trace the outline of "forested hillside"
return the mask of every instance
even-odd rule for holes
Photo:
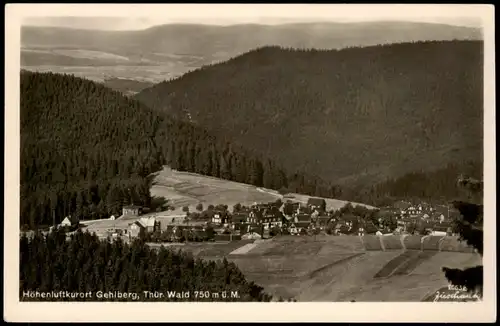
[[[67,242],[64,232],[54,232],[45,237],[37,234],[32,240],[24,236],[20,240],[20,300],[25,301],[38,301],[42,299],[24,297],[23,293],[34,291],[54,293],[59,296],[42,300],[45,301],[147,301],[151,300],[160,301],[270,301],[272,297],[263,292],[263,288],[252,282],[248,282],[235,264],[225,261],[203,261],[181,252],[175,252],[162,248],[158,251],[150,248],[138,240],[129,245],[119,240],[112,242],[99,240],[97,236],[79,231]],[[168,298],[168,293],[174,291],[181,293],[190,292],[190,299]],[[166,294],[164,298],[152,299],[144,295],[142,291],[159,292]],[[123,298],[103,298],[101,294],[116,296],[116,292],[122,295],[132,293],[139,296],[137,300],[133,297]],[[194,291],[208,292],[210,296],[214,293],[219,294],[218,298],[200,296]],[[85,297],[62,297],[67,293],[81,293]],[[223,297],[225,291],[227,297]]]
[[[335,188],[311,176],[287,173],[277,164],[232,144],[222,137],[215,137],[199,127],[171,119],[165,112],[154,111],[137,102],[94,82],[72,76],[49,73],[34,73],[23,71],[21,77],[21,224],[33,227],[58,223],[67,215],[75,215],[82,219],[101,218],[120,213],[123,205],[132,204],[149,206],[151,200],[149,190],[151,180],[146,177],[166,164],[177,170],[186,171],[277,189],[287,187],[297,192],[330,196],[335,195]]]
[[[460,175],[467,176],[479,179],[483,178],[483,166],[481,161],[471,161],[458,164],[451,163],[442,168],[424,172],[418,171],[408,173],[396,178],[390,178],[382,182],[374,184],[366,184],[355,187],[343,187],[344,191],[338,198],[370,204],[374,206],[380,207],[388,205],[397,200],[402,199],[406,200],[410,199],[419,200],[423,199],[430,202],[440,203],[452,201],[462,196],[460,189],[456,187],[456,182],[454,182]]]
[[[167,112],[179,118],[188,120],[217,133],[226,135],[261,154],[283,163],[285,167],[313,171],[326,180],[345,185],[373,184],[414,172],[423,173],[444,168],[450,163],[460,166],[470,161],[482,163],[483,75],[483,41],[439,41],[397,44],[339,50],[300,50],[271,47],[260,48],[220,64],[203,67],[174,80],[163,82],[141,92],[135,98],[160,112]]]

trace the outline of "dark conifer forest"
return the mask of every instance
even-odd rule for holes
[[[160,83],[137,94],[136,98],[157,111],[168,112],[178,118],[189,121],[221,134],[229,135],[232,140],[269,158],[283,163],[284,167],[314,172],[326,181],[346,186],[372,185],[410,173],[424,173],[445,169],[449,163],[459,169],[466,168],[470,162],[482,166],[483,114],[483,41],[433,41],[396,44],[337,50],[301,50],[276,47],[263,47],[221,63],[200,68],[173,80]],[[455,176],[446,183],[454,184]]]
[[[273,298],[263,292],[263,288],[252,282],[248,282],[235,264],[226,260],[206,261],[194,258],[185,252],[168,250],[162,247],[158,250],[150,248],[138,239],[130,244],[117,240],[112,242],[99,240],[96,236],[78,231],[67,241],[65,233],[58,231],[49,233],[46,237],[38,233],[31,240],[24,236],[20,239],[20,300],[67,301],[94,301],[98,300],[115,301],[132,301],[134,298],[100,297],[100,293],[135,293],[141,295],[139,301],[156,300],[144,295],[143,291],[156,291],[166,294],[163,298],[155,299],[161,301],[269,301]],[[190,298],[168,298],[168,293],[176,291],[180,293],[190,292]],[[65,293],[92,293],[89,297],[64,297]],[[52,297],[40,298],[35,297],[35,291],[54,294]],[[218,298],[213,297],[212,293],[218,293]],[[211,293],[207,298],[205,293]]]
[[[166,113],[156,112],[135,101],[94,82],[72,76],[49,73],[21,72],[21,225],[30,227],[45,226],[60,222],[66,215],[75,215],[81,219],[93,219],[119,214],[122,206],[128,204],[150,206],[151,200],[149,190],[152,180],[148,176],[166,164],[175,169],[276,189],[286,188],[298,192],[328,196],[334,196],[337,188],[321,182],[319,178],[299,173],[287,173],[276,163],[232,144],[227,139],[213,135],[192,124],[171,119]]]

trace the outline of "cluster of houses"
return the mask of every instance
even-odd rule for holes
[[[326,203],[324,199],[314,198],[310,198],[306,205],[298,202],[289,202],[283,203],[279,201],[267,203],[256,203],[248,207],[242,207],[236,210],[231,214],[225,210],[217,210],[213,211],[210,222],[214,225],[224,228],[243,235],[252,234],[252,236],[264,236],[264,234],[271,234],[271,231],[281,232],[286,229],[291,234],[299,234],[316,226],[325,226],[331,219],[333,215],[326,213]]]
[[[448,205],[434,205],[424,202],[413,203],[409,201],[399,200],[389,207],[382,207],[379,213],[395,217],[397,226],[395,231],[402,233],[412,233],[412,234],[425,232],[426,234],[439,235],[448,235],[453,234],[452,220],[458,215],[458,211]]]
[[[372,234],[381,235],[410,233],[417,234],[422,232],[435,235],[449,235],[453,232],[449,222],[450,212],[448,206],[434,206],[424,203],[413,204],[409,202],[401,201],[395,203],[391,206],[382,208],[375,213],[375,218],[368,219],[364,216],[360,216],[353,213],[336,214],[332,211],[326,211],[326,200],[319,198],[309,198],[308,203],[294,202],[289,200],[285,202],[255,203],[249,207],[236,207],[231,214],[225,206],[220,205],[205,212],[203,219],[198,220],[182,219],[176,223],[168,223],[162,226],[155,216],[149,214],[143,215],[142,207],[132,205],[123,207],[121,216],[116,220],[113,216],[106,220],[87,225],[90,232],[94,232],[101,237],[120,237],[127,240],[139,237],[141,233],[160,235],[162,241],[178,241],[182,239],[199,239],[203,241],[209,239],[217,241],[228,241],[244,239],[257,239],[277,234],[306,235],[315,234],[323,232],[333,235],[357,235]],[[59,226],[73,227],[80,222],[68,215]],[[385,223],[388,219],[393,221],[392,226]]]

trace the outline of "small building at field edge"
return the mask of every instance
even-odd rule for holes
[[[79,219],[75,216],[67,216],[60,224],[61,227],[67,226],[71,226],[78,225],[79,223]]]
[[[124,206],[122,209],[122,215],[125,216],[140,216],[138,215],[142,214],[142,207],[133,205],[128,205],[130,206]]]

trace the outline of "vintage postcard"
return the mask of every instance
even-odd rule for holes
[[[494,7],[487,5],[209,4],[112,5],[88,4],[8,4],[6,8],[5,201],[4,319],[10,321],[403,321],[484,322],[496,320],[496,215]]]

